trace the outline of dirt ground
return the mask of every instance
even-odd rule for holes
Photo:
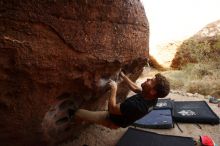
[[[62,146],[115,146],[119,140],[123,135],[126,132],[127,128],[120,128],[116,130],[112,130],[98,125],[91,125],[88,129],[83,132],[79,137],[71,142],[65,143],[67,144],[62,144]],[[197,125],[189,123],[190,124],[182,123],[178,123],[179,127],[181,128],[183,132],[180,131],[176,125],[171,129],[142,129],[145,130],[150,131],[162,134],[170,135],[185,136],[190,137],[199,138],[200,135],[208,135],[212,137],[217,145],[220,145],[220,124],[216,125],[202,124],[198,124],[201,126],[201,130]],[[214,112],[220,117],[220,107],[217,106],[217,104],[213,104],[209,103],[205,96],[198,94],[184,93],[186,92],[181,91],[171,90],[170,94],[165,98],[170,98],[176,101],[192,101],[205,100],[209,105]],[[144,78],[140,78],[136,83],[139,84],[143,82]],[[134,93],[128,93],[131,95]]]

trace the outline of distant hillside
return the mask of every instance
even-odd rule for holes
[[[193,37],[201,40],[207,38],[213,38],[220,35],[220,20],[218,20],[214,22],[207,25],[197,33],[194,35],[195,36]]]
[[[177,53],[172,61],[171,68],[179,70],[174,70],[168,71],[164,73],[170,81],[173,89],[179,89],[184,90],[191,93],[199,93],[205,95],[211,95],[220,91],[220,56],[220,20],[209,24],[202,29],[189,39],[184,41],[177,50]]]
[[[189,39],[183,42],[181,46],[177,49],[177,51],[173,60],[172,59],[171,67],[176,69],[180,69],[184,66],[189,63],[195,63],[202,62],[206,63],[211,61],[219,61],[220,49],[220,20],[214,22],[209,24],[202,29],[197,33]]]

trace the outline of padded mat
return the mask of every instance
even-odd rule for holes
[[[195,123],[204,123],[215,124],[219,124],[219,117],[216,115],[205,101],[177,101],[173,102],[173,117],[176,122],[180,122]]]
[[[194,146],[194,142],[192,138],[190,137],[183,137],[167,135],[163,135],[151,132],[144,131],[132,128],[129,128],[119,141],[116,146]]]
[[[172,104],[173,101],[168,98],[169,99],[158,99],[158,101],[155,107],[153,108],[156,109],[171,109],[171,111],[173,107]]]
[[[136,121],[133,125],[134,126],[145,128],[157,128],[164,129],[173,128],[173,123],[171,111],[170,109],[164,109],[160,110],[153,110],[148,114],[142,118]]]

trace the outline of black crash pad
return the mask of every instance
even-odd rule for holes
[[[167,135],[163,135],[155,133],[132,128],[129,128],[119,141],[116,146],[194,146],[194,143],[193,138],[189,137],[184,137]]]
[[[179,122],[196,123],[200,123],[215,124],[219,124],[219,117],[216,115],[205,101],[174,101],[173,104],[173,119],[176,121],[174,122]]]

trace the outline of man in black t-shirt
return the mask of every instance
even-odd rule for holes
[[[102,125],[112,129],[115,129],[121,127],[126,127],[130,125],[137,120],[141,118],[150,112],[156,104],[158,98],[162,98],[168,95],[170,90],[170,86],[169,83],[165,77],[160,74],[156,74],[154,78],[148,79],[143,83],[142,82],[141,87],[139,87],[133,82],[122,72],[120,72],[120,77],[126,82],[130,89],[131,90],[137,94],[131,97],[127,98],[124,102],[120,103],[116,103],[117,82],[110,80],[109,84],[111,88],[111,95],[109,98],[108,107],[108,111],[91,111],[83,109],[78,109],[75,113],[74,117],[81,120],[90,122]]]

